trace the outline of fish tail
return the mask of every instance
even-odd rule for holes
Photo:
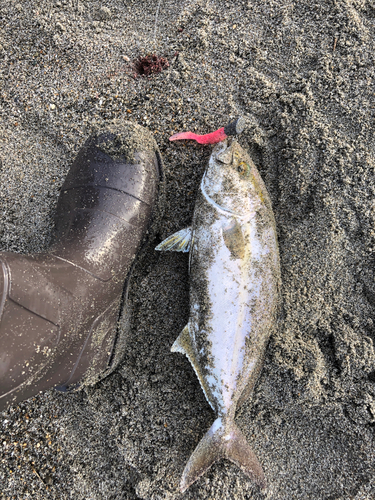
[[[184,470],[180,486],[182,493],[201,476],[215,462],[223,458],[228,459],[234,463],[262,489],[266,488],[266,483],[263,470],[256,456],[248,444],[244,435],[232,419],[224,420],[217,418],[209,430],[201,440],[191,456]]]

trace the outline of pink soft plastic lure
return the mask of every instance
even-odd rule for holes
[[[190,139],[196,141],[200,144],[215,144],[220,142],[224,140],[229,136],[237,135],[243,131],[245,123],[245,121],[241,116],[224,127],[222,127],[215,131],[204,135],[199,135],[189,131],[175,134],[169,138],[170,141]]]

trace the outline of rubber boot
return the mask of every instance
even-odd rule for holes
[[[9,405],[31,397],[41,391],[54,387],[66,390],[85,384],[93,384],[113,371],[120,360],[126,338],[120,339],[117,327],[121,305],[125,306],[131,273],[136,257],[147,241],[150,225],[161,205],[163,178],[161,158],[154,139],[146,129],[127,122],[96,134],[88,140],[74,162],[61,189],[56,212],[55,231],[53,242],[48,252],[29,256],[5,252],[0,254],[0,411]]]

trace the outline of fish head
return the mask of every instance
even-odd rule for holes
[[[263,182],[260,177],[259,173],[248,153],[243,149],[235,139],[228,138],[214,147],[207,169],[202,180],[201,189],[206,198],[214,205],[222,210],[243,217],[250,214],[254,214],[265,201],[268,196]]]

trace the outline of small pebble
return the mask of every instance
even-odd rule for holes
[[[101,19],[109,19],[111,16],[111,12],[109,8],[104,6],[101,6],[99,10],[99,15]]]

